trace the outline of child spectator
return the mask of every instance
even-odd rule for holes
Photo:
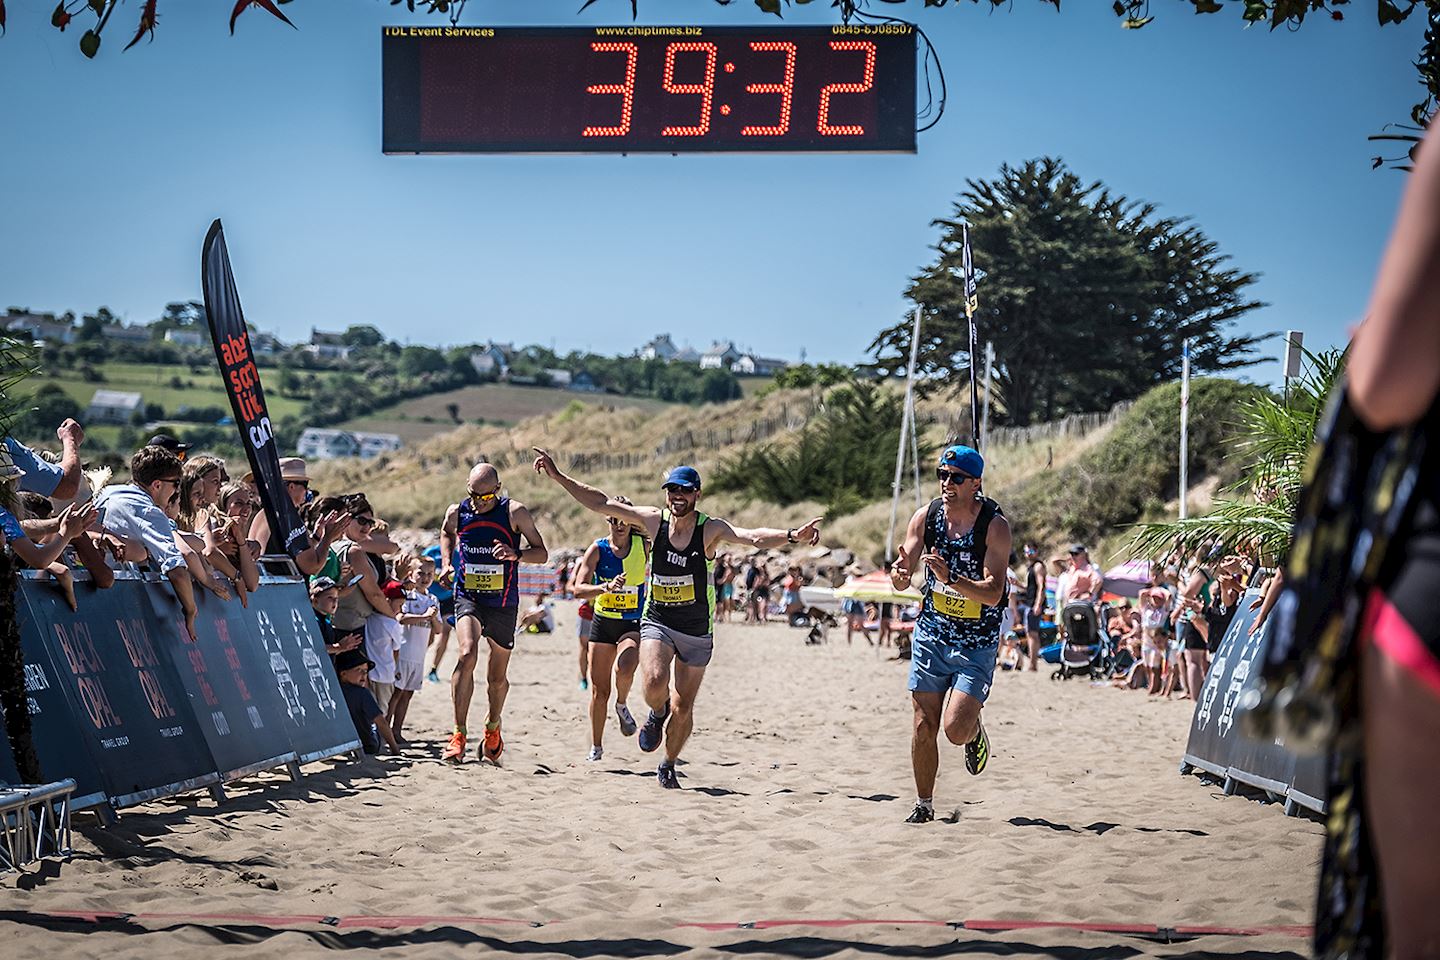
[[[397,742],[404,743],[403,728],[410,701],[415,693],[423,686],[426,654],[432,638],[439,631],[440,620],[437,600],[427,591],[435,576],[434,561],[428,557],[421,557],[415,567],[412,589],[406,589],[405,600],[399,618],[403,639],[398,659],[395,683],[395,692],[387,711],[387,716]]]
[[[89,504],[71,505],[62,511],[59,518],[59,530],[41,545],[31,541],[23,529],[17,516],[0,504],[0,532],[12,550],[21,561],[31,568],[49,571],[57,580],[72,610],[77,608],[70,571],[58,558],[70,542],[80,536],[96,517],[95,509]],[[8,454],[0,460],[0,500],[10,500],[14,492],[11,484],[24,476],[25,472],[13,462]]]
[[[390,754],[399,754],[399,748],[384,714],[367,685],[369,670],[374,664],[360,649],[353,649],[341,653],[335,660],[340,679],[342,694],[366,755],[374,755],[380,753],[380,739],[384,740]]]
[[[403,644],[403,636],[397,617],[403,608],[406,598],[404,589],[398,581],[390,580],[382,584],[381,591],[386,608],[377,610],[366,617],[364,633],[364,648],[367,656],[372,662],[369,675],[370,690],[382,711],[387,713],[395,688],[397,655]]]

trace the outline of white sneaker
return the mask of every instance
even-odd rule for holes
[[[594,745],[590,749],[586,759],[588,761],[600,761],[603,757],[603,751],[602,747],[598,745]]]

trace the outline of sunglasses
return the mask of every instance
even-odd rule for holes
[[[668,484],[663,487],[663,489],[668,492],[677,492],[689,494],[698,492],[696,489],[676,484]]]
[[[942,484],[949,483],[958,484],[968,480],[979,479],[971,475],[957,471],[949,471],[942,468],[937,470],[937,477]]]
[[[288,485],[297,485],[305,489],[309,490],[310,481],[306,480],[300,480],[288,479],[284,481]]]
[[[357,515],[352,515],[354,521],[364,527],[372,527],[376,524],[376,520],[372,517]]]

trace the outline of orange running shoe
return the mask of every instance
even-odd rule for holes
[[[446,748],[442,754],[442,761],[458,764],[463,763],[467,744],[465,733],[456,730],[453,734]]]
[[[490,761],[498,766],[504,750],[504,743],[501,733],[499,723],[492,729],[487,726],[484,732],[484,736],[481,755],[482,759]]]

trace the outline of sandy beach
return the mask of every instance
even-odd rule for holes
[[[202,794],[136,807],[108,830],[78,815],[74,860],[0,880],[0,932],[14,957],[170,957],[224,944],[228,956],[288,957],[348,946],[443,958],[478,948],[525,956],[1038,956],[1072,958],[1224,955],[1281,958],[1308,956],[1308,939],[1281,929],[1257,936],[1209,935],[1169,944],[1118,933],[1044,927],[997,932],[947,926],[956,921],[1005,920],[1219,927],[1294,927],[1310,925],[1322,825],[1177,774],[1191,706],[1032,673],[998,675],[985,714],[994,756],[979,778],[965,773],[962,750],[944,748],[933,825],[904,825],[912,799],[906,667],[833,630],[828,646],[806,647],[801,629],[722,624],[681,769],[682,791],[661,791],[653,777],[655,761],[609,723],[604,761],[587,764],[586,694],[577,688],[573,603],[562,603],[557,635],[521,637],[511,669],[504,768],[443,765],[438,758],[450,725],[448,685],[427,684],[412,707],[405,758],[311,764],[303,790],[276,773],[230,785],[222,806]],[[96,923],[62,911],[135,914]],[[472,712],[472,728],[484,715],[483,679]],[[644,718],[638,687],[629,704]]]

